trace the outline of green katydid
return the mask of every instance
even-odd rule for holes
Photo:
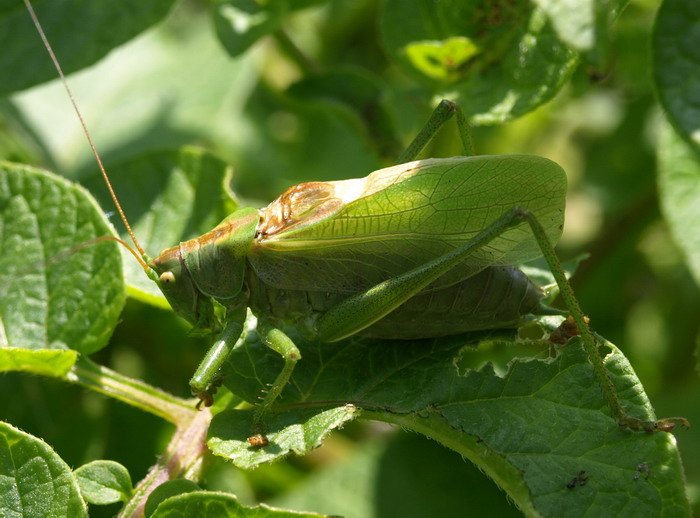
[[[282,322],[291,323],[318,340],[332,342],[357,333],[396,339],[440,336],[473,330],[515,326],[526,314],[545,314],[553,311],[541,304],[541,291],[513,264],[545,255],[566,304],[578,328],[612,412],[620,425],[636,430],[671,430],[677,418],[648,422],[627,415],[622,408],[591,333],[551,245],[559,238],[563,224],[566,178],[562,168],[545,158],[525,155],[473,156],[413,161],[438,129],[456,113],[466,156],[471,154],[466,121],[456,104],[443,101],[396,166],[377,171],[364,178],[335,182],[312,182],[291,187],[265,209],[240,208],[207,234],[163,251],[155,260],[148,257],[136,240],[113,192],[112,196],[138,250],[146,273],[156,282],[175,311],[199,330],[219,334],[190,382],[193,392],[209,405],[217,385],[217,374],[242,332],[247,307],[259,316],[257,330],[264,342],[283,357],[285,365],[254,414],[252,443],[263,444],[264,418],[287,383],[301,354],[294,343],[281,329]],[[95,153],[110,191],[109,179]],[[29,3],[25,0],[38,28],[43,35]],[[214,307],[224,307],[224,315]]]

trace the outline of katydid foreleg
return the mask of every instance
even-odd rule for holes
[[[200,363],[189,383],[193,391],[206,406],[211,406],[213,402],[213,395],[218,387],[216,382],[216,378],[223,364],[230,354],[236,342],[241,335],[246,315],[246,305],[241,305],[237,307],[228,309],[228,319],[225,327]]]

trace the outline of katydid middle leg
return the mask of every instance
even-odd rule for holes
[[[263,419],[288,382],[295,367],[297,362],[301,359],[301,354],[299,350],[292,340],[281,330],[266,319],[261,319],[258,323],[257,330],[260,337],[267,346],[279,354],[283,359],[285,363],[284,367],[270,387],[265,396],[262,402],[258,404],[253,417],[253,434],[263,434]]]

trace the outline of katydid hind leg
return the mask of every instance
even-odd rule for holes
[[[689,428],[689,422],[684,418],[668,418],[652,421],[646,421],[628,415],[623,408],[619,399],[611,377],[600,354],[597,341],[590,329],[587,318],[582,311],[554,249],[545,231],[533,213],[523,210],[521,218],[528,223],[547,263],[556,281],[565,304],[578,329],[582,342],[594,369],[604,395],[615,419],[621,428],[628,428],[635,431],[663,431],[670,432],[677,423]]]
[[[474,154],[470,129],[466,118],[459,104],[446,100],[442,100],[434,110],[428,121],[400,157],[397,163],[400,164],[415,160],[444,124],[455,116],[463,149],[464,156],[473,156]]]
[[[591,331],[550,241],[544,229],[532,213],[519,207],[514,207],[499,218],[464,245],[452,252],[392,279],[387,280],[345,300],[329,310],[318,322],[318,336],[325,341],[336,341],[359,332],[385,316],[443,274],[461,262],[476,250],[484,246],[512,227],[527,221],[559,287],[561,295],[581,334],[581,338],[613,416],[622,427],[634,430],[655,431],[670,431],[676,422],[688,426],[684,418],[671,418],[654,421],[644,421],[628,415],[621,406],[615,387],[600,355],[597,342]]]

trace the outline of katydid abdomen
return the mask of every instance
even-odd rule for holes
[[[492,266],[469,278],[449,286],[420,292],[380,320],[358,333],[364,336],[388,339],[411,339],[437,337],[478,330],[513,327],[519,323],[523,316],[538,311],[542,296],[540,288],[534,284],[517,268],[509,266]],[[348,294],[322,291],[278,289],[267,285],[257,276],[252,268],[248,268],[246,280],[249,296],[249,304],[254,313],[273,317],[297,327],[311,336],[315,335],[315,322],[330,308],[347,298]]]

